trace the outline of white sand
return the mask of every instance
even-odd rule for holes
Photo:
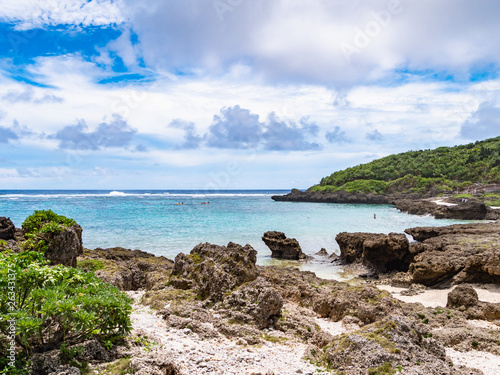
[[[440,289],[426,289],[423,293],[413,296],[405,296],[400,294],[401,291],[406,290],[405,288],[393,287],[389,285],[379,285],[376,287],[390,292],[396,298],[406,302],[418,302],[427,307],[431,307],[446,306],[448,293],[454,288]],[[495,303],[500,303],[500,286],[490,284],[486,285],[473,285],[473,286],[477,293],[480,301]]]
[[[461,365],[481,370],[486,375],[496,375],[500,374],[500,358],[492,353],[473,350],[465,353],[455,350],[451,348],[446,348],[446,355],[450,358],[454,365]]]
[[[431,201],[437,204],[438,205],[453,206],[458,205],[453,203],[448,203],[442,200],[434,200],[436,201]]]

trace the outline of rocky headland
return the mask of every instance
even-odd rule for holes
[[[198,245],[187,254],[179,253],[174,261],[142,251],[117,248],[88,250],[72,245],[82,234],[73,228],[66,235],[71,252],[61,251],[61,260],[53,255],[51,262],[73,264],[128,293],[135,300],[132,315],[132,332],[120,342],[107,347],[96,339],[80,344],[78,361],[65,364],[60,349],[32,354],[31,369],[33,374],[81,374],[81,363],[86,363],[86,373],[101,374],[311,374],[315,373],[334,374],[495,374],[500,363],[500,304],[481,300],[469,283],[500,283],[500,223],[458,225],[436,228],[411,228],[406,231],[418,242],[409,242],[404,234],[340,233],[337,237],[341,252],[340,261],[346,264],[359,264],[366,268],[369,277],[345,282],[318,278],[314,273],[279,267],[264,267],[256,264],[256,252],[251,246],[232,243],[222,246],[207,243]],[[437,307],[430,307],[420,303],[408,303],[377,287],[376,282],[390,283],[418,293],[420,288],[458,285],[449,293],[447,304]],[[11,227],[8,219],[1,219],[2,248],[23,248],[23,234]],[[298,254],[294,241],[268,231],[263,238],[279,239],[278,243],[270,243],[270,248],[289,254],[291,247]],[[62,241],[49,241],[59,245]]]
[[[435,197],[431,191],[427,194],[407,193],[396,193],[384,194],[338,191],[315,191],[311,189],[304,191],[293,188],[289,194],[277,196],[272,196],[272,199],[279,202],[303,202],[326,203],[372,204],[388,204],[393,205],[402,212],[418,215],[431,215],[439,219],[476,220],[495,220],[500,219],[500,210],[485,206],[484,199],[474,198],[470,199],[456,198],[449,196]]]

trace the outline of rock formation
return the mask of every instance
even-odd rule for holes
[[[336,240],[339,245],[341,253],[340,257],[342,261],[346,263],[361,262],[375,272],[384,272],[392,270],[407,270],[410,263],[413,257],[409,247],[409,243],[405,235],[394,233],[386,234],[364,233],[351,233],[343,232],[336,235]]]
[[[262,239],[267,246],[268,246],[272,253],[272,258],[295,260],[300,260],[310,258],[305,254],[303,253],[301,248],[298,242],[295,238],[287,238],[285,234],[281,232],[273,231],[269,231],[264,233]]]
[[[200,244],[192,249],[189,255],[181,253],[176,256],[170,280],[171,284],[178,288],[185,289],[195,288],[199,297],[203,299],[208,298],[215,301],[221,300],[224,293],[246,282],[252,281],[256,279],[258,274],[256,266],[257,252],[249,245],[243,246],[229,242],[227,247],[209,244],[210,243]]]
[[[427,286],[436,286],[476,282],[483,283],[500,283],[500,227],[500,223],[485,223],[483,224],[475,224],[455,225],[439,228],[429,227],[411,228],[404,231],[422,242],[412,244],[411,251],[416,255],[409,268],[409,272],[412,277],[412,282],[423,284]]]
[[[8,218],[4,217],[0,217],[0,240],[13,240],[15,237],[15,227],[12,221]]]

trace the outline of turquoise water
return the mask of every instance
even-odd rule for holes
[[[270,197],[276,194],[284,194],[289,191],[254,190],[250,191],[229,191],[209,192],[185,191],[0,191],[0,216],[9,216],[18,228],[34,210],[50,209],[58,213],[75,219],[83,228],[84,246],[88,248],[121,246],[126,248],[139,249],[173,259],[180,252],[188,253],[197,243],[206,242],[224,245],[230,241],[244,245],[248,243],[258,251],[258,263],[263,264],[276,264],[270,257],[270,251],[261,240],[263,233],[269,230],[277,230],[297,239],[305,253],[313,255],[323,247],[330,253],[339,251],[334,237],[341,231],[382,233],[401,232],[407,228],[417,226],[440,226],[461,222],[454,220],[437,220],[428,216],[418,216],[401,213],[392,206],[382,205],[329,204],[313,203],[275,202]],[[302,269],[313,270],[324,277],[337,272],[330,264],[317,261],[306,265],[296,262],[287,262]]]

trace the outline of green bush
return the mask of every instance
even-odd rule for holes
[[[51,234],[59,233],[63,228],[78,224],[74,220],[57,214],[50,210],[37,210],[23,222],[22,226],[26,240],[22,245],[23,250],[32,251],[37,251],[43,254],[48,250]]]
[[[82,342],[92,337],[103,339],[113,335],[122,335],[129,332],[131,328],[130,318],[131,300],[115,287],[103,282],[92,273],[60,265],[50,267],[40,252],[27,251],[16,254],[11,252],[0,253],[0,333],[8,336],[9,320],[15,319],[15,342],[26,353],[41,352],[57,348],[63,343],[70,345]]]
[[[59,229],[59,224],[67,227],[77,224],[74,220],[57,214],[50,210],[37,210],[31,215],[23,221],[22,228],[25,234],[33,234],[39,232],[53,232]]]

